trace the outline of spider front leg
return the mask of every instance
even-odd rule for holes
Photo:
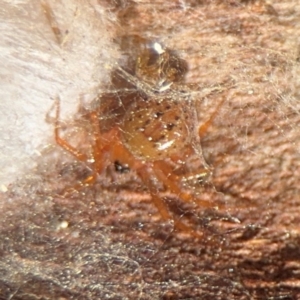
[[[55,133],[55,140],[58,145],[65,150],[71,154],[78,160],[84,162],[88,160],[87,156],[79,151],[74,147],[67,142],[67,141],[60,137],[60,112],[60,101],[58,97],[55,104],[56,108],[55,125],[54,135]]]
[[[56,142],[59,146],[72,155],[78,160],[86,163],[88,160],[88,156],[78,150],[73,146],[68,143],[65,139],[61,138],[60,133],[60,101],[58,97],[55,104],[56,106],[55,127],[54,131],[55,139]],[[76,185],[71,188],[68,188],[63,191],[63,195],[64,194],[71,190],[75,190],[75,191],[79,190],[82,186],[89,185],[93,183],[94,183],[97,178],[97,173],[98,169],[97,169],[95,164],[93,165],[92,166],[92,174],[89,176],[83,181]],[[98,134],[98,132],[94,134]]]

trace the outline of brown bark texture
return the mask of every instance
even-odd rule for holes
[[[199,198],[213,204],[210,208],[186,203],[161,188],[161,183],[155,182],[172,215],[182,218],[196,232],[201,232],[202,238],[196,238],[192,233],[175,229],[171,220],[164,220],[153,203],[148,189],[134,170],[118,171],[112,163],[99,175],[96,183],[81,188],[66,197],[58,192],[89,176],[87,164],[78,161],[58,146],[42,154],[30,177],[21,179],[10,185],[7,192],[1,194],[0,243],[0,299],[176,299],[286,299],[300,299],[300,210],[299,187],[300,171],[299,94],[298,90],[300,69],[299,62],[300,5],[297,0],[276,1],[250,0],[117,1],[99,0],[97,5],[113,16],[112,25],[115,31],[113,41],[121,49],[119,61],[121,65],[127,55],[135,56],[135,42],[124,50],[120,42],[135,36],[160,43],[187,62],[188,69],[183,86],[190,95],[187,103],[197,114],[200,126],[209,118],[221,100],[225,99],[201,140],[201,152],[212,173],[199,187]],[[90,136],[83,136],[90,126],[87,120],[81,120],[82,113],[78,112],[73,121],[65,125],[72,141],[79,144],[82,151],[89,151]],[[171,99],[181,101],[179,90],[174,92],[171,85]],[[113,74],[107,89],[115,90]],[[108,116],[111,108],[109,104],[104,117]]]

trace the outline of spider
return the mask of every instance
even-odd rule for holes
[[[96,109],[89,112],[87,117],[91,125],[93,136],[91,151],[92,161],[88,155],[80,152],[60,136],[59,111],[59,103],[57,103],[55,127],[55,139],[57,144],[81,161],[90,163],[92,172],[80,185],[89,185],[94,183],[98,177],[111,163],[124,170],[134,170],[150,193],[153,202],[161,216],[165,220],[173,220],[175,228],[188,232],[194,232],[188,225],[173,216],[160,193],[157,182],[167,190],[183,201],[192,202],[205,207],[213,207],[211,203],[202,200],[186,189],[184,183],[190,178],[201,181],[210,174],[210,170],[202,155],[200,141],[211,124],[224,100],[220,101],[215,110],[205,123],[197,127],[197,119],[196,114],[189,106],[187,95],[182,91],[182,97],[174,96],[173,86],[183,81],[184,76],[187,71],[187,64],[169,49],[165,49],[158,43],[151,43],[143,41],[142,46],[133,66],[127,70],[121,66],[116,68],[115,86],[127,85],[123,92],[103,94],[100,98],[100,105]],[[117,103],[121,103],[114,112],[118,116],[108,123],[101,118],[111,109],[110,103]],[[191,157],[197,157],[198,167],[195,172],[190,172],[190,166],[195,161],[189,161]]]

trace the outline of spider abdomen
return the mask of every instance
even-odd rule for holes
[[[179,153],[185,147],[189,140],[190,133],[190,129],[187,123],[189,120],[189,115],[183,105],[168,98],[164,99],[151,99],[147,100],[141,99],[132,105],[135,106],[127,112],[124,117],[123,122],[120,128],[123,141],[126,146],[131,153],[140,159],[148,161],[164,159],[169,157],[173,154]]]

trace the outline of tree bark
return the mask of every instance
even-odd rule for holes
[[[100,175],[96,184],[82,188],[66,197],[61,196],[58,191],[85,178],[88,172],[86,164],[78,162],[58,147],[43,152],[36,162],[36,168],[11,184],[6,192],[1,194],[0,245],[0,299],[272,299],[300,299],[299,177],[299,148],[300,144],[298,90],[299,57],[298,46],[300,7],[296,0],[284,1],[198,1],[98,1],[93,7],[108,14],[111,49],[118,49],[109,61],[122,61],[124,50],[118,42],[125,36],[137,35],[162,44],[187,62],[188,68],[184,84],[190,93],[188,104],[196,111],[201,125],[209,118],[221,100],[225,100],[201,141],[201,147],[205,160],[212,170],[212,175],[201,188],[200,198],[216,204],[214,209],[206,209],[201,206],[192,209],[170,194],[164,198],[173,214],[184,217],[203,237],[199,240],[188,233],[175,230],[171,222],[162,220],[141,180],[134,171],[117,172],[112,164]],[[109,75],[101,80],[104,87],[113,88]],[[66,127],[81,123],[79,112]],[[77,139],[88,149],[80,131],[76,131]],[[50,127],[49,136],[54,133]],[[101,69],[105,69],[104,59]]]

